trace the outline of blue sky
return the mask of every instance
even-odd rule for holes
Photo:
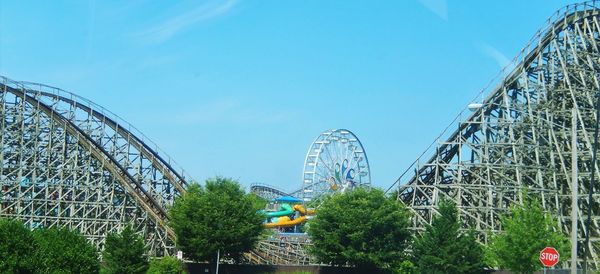
[[[259,181],[287,190],[299,189],[305,153],[313,139],[326,129],[345,128],[352,130],[361,140],[368,154],[374,185],[387,188],[501,69],[513,58],[553,12],[573,1],[531,0],[480,1],[432,0],[379,1],[284,1],[280,0],[158,1],[0,1],[0,74],[11,79],[38,82],[61,88],[92,100],[117,114],[141,130],[199,181],[217,175],[237,178],[246,186]]]

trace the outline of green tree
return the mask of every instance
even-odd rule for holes
[[[392,191],[387,194],[387,197],[392,200],[396,201],[398,198],[399,191],[400,190],[396,189]]]
[[[397,274],[414,274],[418,273],[417,267],[409,260],[405,260],[400,263],[393,269],[392,273]]]
[[[34,270],[33,261],[36,248],[33,236],[30,230],[25,227],[22,222],[15,220],[0,219],[0,273],[30,273]]]
[[[336,265],[351,265],[363,268],[396,269],[406,256],[405,252],[410,236],[408,229],[409,223],[409,213],[402,204],[386,198],[382,190],[374,189],[367,189],[361,188],[353,191],[325,198],[316,217],[311,221],[308,231],[314,246],[309,250],[320,262]]]
[[[491,242],[488,249],[488,254],[490,262],[503,269],[507,269],[519,273],[531,273],[542,268],[539,258],[539,254],[542,249],[547,246],[555,247],[562,254],[568,254],[570,247],[568,239],[560,230],[556,221],[548,214],[544,211],[538,199],[530,198],[525,192],[523,205],[519,206],[512,206],[509,214],[501,217],[501,222],[503,231],[492,238]]]
[[[125,273],[129,273],[133,274],[138,273],[145,273],[148,267],[148,261],[145,253],[147,252],[142,237],[135,232],[131,225],[127,225],[119,234],[115,233],[108,234],[105,241],[105,247],[103,253],[103,258],[105,265],[103,272],[112,274]]]
[[[150,266],[146,274],[180,274],[185,273],[183,264],[176,258],[169,256],[170,257],[165,257],[158,259],[151,259]]]
[[[262,224],[263,216],[257,212],[253,204],[252,198],[241,189],[240,184],[231,179],[219,177],[207,180],[204,188],[197,184],[190,185],[185,194],[175,200],[174,206],[169,212],[170,225],[177,235],[177,245],[187,258],[194,260],[215,260],[217,251],[220,251],[222,257],[236,259],[244,252],[249,250],[255,245],[264,229]]]
[[[460,230],[461,225],[458,218],[458,213],[456,205],[449,201],[441,201],[439,205],[439,215],[434,217],[431,225],[427,226],[425,232],[420,236],[416,238],[413,247],[413,252],[414,260],[418,269],[419,273],[429,273],[433,274],[438,273],[485,273],[484,252],[483,247],[476,241],[473,230],[466,233],[461,233]]]
[[[100,267],[97,250],[94,246],[87,242],[86,238],[79,234],[78,232],[69,230],[65,228],[50,228],[48,229],[38,229],[34,230],[33,235],[38,247],[35,255],[36,259],[35,265],[37,273],[98,273]]]
[[[261,197],[253,193],[249,193],[248,196],[252,202],[253,206],[256,210],[263,210],[268,203],[268,200]]]

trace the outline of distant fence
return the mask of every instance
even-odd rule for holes
[[[390,274],[385,271],[368,270],[355,268],[345,267],[319,266],[290,266],[268,265],[241,265],[221,264],[219,267],[219,274],[283,274],[287,273],[318,274],[362,274],[366,273],[373,274]],[[186,265],[190,274],[215,274],[215,264],[210,265],[206,263],[187,263]],[[571,270],[565,269],[548,269],[546,274],[569,274]],[[506,271],[495,271],[491,270],[489,274],[512,274],[512,272]],[[533,274],[542,274],[542,271],[538,271]]]
[[[362,274],[366,273],[381,274],[388,274],[387,272],[369,270],[367,272],[363,269],[344,267],[318,266],[287,266],[265,265],[239,265],[221,264],[219,267],[219,274],[255,274],[296,273],[327,274]],[[215,264],[210,265],[205,263],[188,263],[187,267],[190,274],[211,274],[215,273]]]

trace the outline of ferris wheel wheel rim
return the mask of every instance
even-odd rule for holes
[[[360,165],[360,160],[356,162],[354,166],[358,168],[367,168],[364,170],[359,170],[360,172],[355,171],[357,175],[362,174],[366,171],[367,182],[357,182],[356,186],[371,186],[371,175],[370,166],[365,148],[359,138],[351,131],[347,129],[342,128],[340,129],[330,129],[323,132],[313,140],[306,154],[303,170],[302,181],[302,187],[301,196],[302,194],[305,201],[306,199],[306,190],[322,183],[323,182],[315,182],[315,178],[319,161],[323,148],[331,143],[326,141],[337,132],[341,135],[348,135],[352,138],[344,138],[348,144],[356,143],[360,150],[351,152],[353,153],[352,157],[357,157],[354,155],[359,154],[363,157],[364,165]],[[314,189],[310,190],[311,196],[315,196]],[[312,156],[314,162],[309,162]],[[335,142],[340,140],[336,138]],[[316,151],[316,155],[312,153]]]

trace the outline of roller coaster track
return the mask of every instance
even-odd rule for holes
[[[22,219],[30,227],[66,226],[79,231],[100,247],[107,233],[116,231],[126,223],[131,223],[142,232],[152,255],[172,254],[174,233],[167,225],[167,207],[172,205],[174,198],[184,191],[187,182],[182,172],[176,172],[173,161],[133,127],[105,109],[79,96],[45,85],[14,81],[0,77],[0,110],[3,118],[0,122],[1,135],[0,168],[0,217],[10,217]]]
[[[286,265],[314,265],[318,263],[308,254],[308,248],[311,244],[307,235],[299,234],[292,236],[279,236],[259,241],[255,249],[244,255],[248,262],[255,264]]]
[[[252,184],[250,188],[250,192],[255,194],[258,196],[268,200],[271,200],[278,197],[285,196],[302,197],[304,188],[300,188],[295,190],[291,192],[287,192],[280,189],[276,187],[266,184]]]
[[[414,214],[412,221],[413,229],[420,231],[431,222],[440,199],[450,199],[458,205],[461,220],[466,228],[473,228],[480,233],[481,241],[486,242],[490,233],[501,231],[500,216],[507,211],[510,205],[522,202],[524,188],[528,193],[540,197],[545,209],[557,217],[560,228],[566,233],[570,232],[571,189],[575,182],[579,185],[579,258],[583,257],[584,218],[590,206],[587,196],[591,170],[591,161],[594,128],[598,120],[595,113],[595,104],[600,88],[600,3],[592,1],[566,7],[556,12],[517,57],[480,95],[489,94],[470,111],[466,109],[457,117],[458,127],[454,132],[444,131],[440,136],[403,174],[390,189],[398,186],[398,199],[406,204]],[[600,212],[597,204],[600,198],[599,186],[595,185],[593,195],[593,216],[591,228],[591,248],[594,262],[598,268],[599,226]],[[577,182],[572,181],[571,155],[576,148],[579,175]],[[576,147],[571,147],[573,108],[578,127]],[[595,171],[597,179],[600,173],[596,165]]]
[[[277,188],[276,187],[265,184],[252,184],[250,188],[250,192],[255,194],[258,196],[267,200],[271,200],[278,197],[289,195],[289,194],[284,191]]]

